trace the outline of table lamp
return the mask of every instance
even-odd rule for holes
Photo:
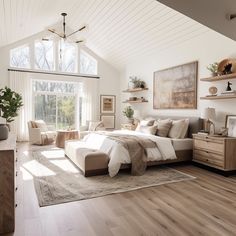
[[[201,118],[205,120],[204,125],[205,123],[204,127],[204,131],[207,133],[210,133],[211,127],[212,124],[213,128],[213,135],[215,132],[215,126],[213,120],[215,120],[216,117],[215,108],[211,108],[207,107],[209,108],[204,108],[201,114]]]

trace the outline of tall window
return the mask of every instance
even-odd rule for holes
[[[30,68],[30,61],[29,46],[24,46],[16,48],[10,50],[10,66],[13,67],[26,68]]]
[[[52,126],[56,129],[75,128],[77,121],[81,116],[80,100],[81,88],[82,87],[80,83],[59,82],[35,80],[33,83],[34,105],[34,116],[35,120],[40,119],[44,120],[47,124]]]
[[[63,72],[67,72],[76,73],[77,71],[77,45],[69,43],[67,43],[62,40],[59,43],[59,70]]]
[[[36,41],[35,44],[35,67],[36,69],[49,70],[53,70],[54,68],[54,58],[53,45],[53,41]]]
[[[81,50],[80,55],[80,73],[84,74],[97,75],[97,60],[87,53],[85,51]]]

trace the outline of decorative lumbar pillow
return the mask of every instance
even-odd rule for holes
[[[178,139],[182,138],[182,136],[185,136],[187,130],[186,129],[186,123],[184,119],[180,120],[176,120],[172,122],[172,125],[169,131],[168,136],[168,137]]]
[[[140,123],[141,126],[152,126],[153,125],[155,120],[151,119],[153,120],[141,120]]]
[[[39,128],[41,132],[45,132],[49,130],[48,129],[46,123],[42,120],[38,120],[34,121],[35,124],[33,125],[37,126],[34,128]]]
[[[157,125],[149,126],[142,126],[139,124],[136,129],[136,131],[147,134],[150,134],[155,135],[157,130]]]
[[[99,127],[103,126],[103,122],[101,121],[91,121],[90,120],[89,125],[88,131],[94,131]]]
[[[157,124],[157,130],[156,135],[163,137],[167,137],[168,134],[172,124],[172,120],[168,119],[164,120],[161,120],[155,121],[154,125]]]

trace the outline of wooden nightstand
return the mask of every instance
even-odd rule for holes
[[[194,141],[193,150],[193,161],[202,164],[219,169],[219,170],[228,171],[236,170],[236,138],[225,137],[194,134],[193,137]]]
[[[121,124],[121,130],[135,130],[137,126],[138,125],[127,123],[125,124]]]

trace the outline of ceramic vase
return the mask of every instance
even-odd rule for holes
[[[0,124],[0,140],[6,140],[8,138],[9,130],[6,124]]]

